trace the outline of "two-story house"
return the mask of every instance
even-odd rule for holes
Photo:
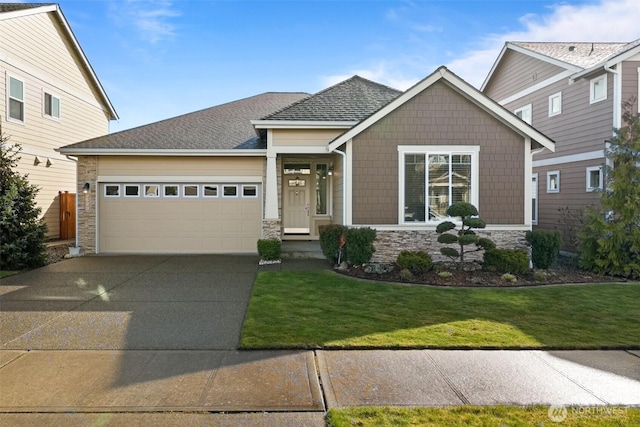
[[[18,171],[28,175],[29,182],[38,186],[40,190],[36,200],[48,229],[48,237],[54,239],[60,237],[60,224],[61,218],[59,192],[75,193],[77,159],[57,153],[54,149],[60,146],[109,133],[109,121],[119,118],[116,112],[58,5],[54,4],[0,4],[0,117],[3,135],[10,137],[9,144],[20,144],[22,148]],[[62,212],[62,217],[75,215],[72,203],[68,212]],[[66,218],[72,228],[75,220]]]
[[[604,152],[607,142],[613,136],[613,129],[622,126],[622,103],[640,96],[640,39],[629,43],[507,42],[494,64],[481,88],[484,93],[557,142],[555,153],[544,149],[534,157],[532,183],[532,217],[535,228],[563,231],[565,248],[574,250],[580,215],[584,208],[599,203],[599,191],[603,189],[605,157]],[[639,107],[636,100],[635,111]]]

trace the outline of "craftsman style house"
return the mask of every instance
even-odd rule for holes
[[[534,153],[543,149],[554,151],[554,142],[445,68],[440,68],[404,93],[357,76],[310,96],[303,93],[266,93],[155,123],[61,147],[60,154],[78,156],[78,190],[88,189],[79,199],[79,244],[86,253],[176,253],[255,252],[258,238],[317,240],[320,225],[333,223],[356,227],[366,226],[377,229],[376,260],[393,260],[401,249],[422,249],[436,254],[434,226],[444,218],[447,207],[455,201],[468,201],[477,206],[488,225],[486,231],[501,247],[521,246],[525,231],[531,230],[531,172]]]
[[[555,152],[545,149],[533,160],[532,191],[532,223],[542,229],[563,231],[565,247],[574,249],[576,240],[575,231],[575,220],[586,206],[599,203],[599,191],[603,189],[605,156],[604,152],[607,142],[613,135],[613,129],[622,127],[622,103],[640,96],[640,39],[630,43],[536,43],[510,42],[506,43],[484,83],[481,89],[487,95],[556,142]],[[638,111],[637,100],[634,108]]]
[[[60,224],[61,219],[66,220],[74,232],[75,228],[73,202],[61,217],[59,192],[75,193],[76,184],[76,164],[74,159],[53,151],[58,147],[108,133],[110,120],[117,119],[117,115],[97,77],[82,50],[60,8],[54,4],[0,4],[0,117],[3,135],[10,137],[9,144],[20,144],[22,148],[18,171],[23,174],[28,174],[29,181],[40,188],[36,201],[42,212],[43,218],[48,227],[48,238],[57,238],[61,235]]]

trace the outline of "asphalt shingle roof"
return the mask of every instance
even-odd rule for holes
[[[512,44],[584,69],[590,68],[632,48],[640,44],[640,39],[630,43],[606,43],[598,42],[594,43],[576,42],[511,42]]]
[[[361,121],[402,94],[402,92],[384,85],[368,80],[356,75],[351,78],[326,89],[281,110],[263,117],[263,120],[309,121]]]
[[[270,92],[235,101],[150,124],[65,146],[64,149],[76,148],[81,149],[146,149],[150,150],[181,149],[205,150],[214,149],[248,149],[265,148],[264,141],[259,139],[253,126],[250,121],[254,120],[309,96],[307,93],[283,93]]]
[[[21,10],[46,6],[54,4],[55,3],[0,3],[0,13],[5,12],[10,12],[14,11]]]

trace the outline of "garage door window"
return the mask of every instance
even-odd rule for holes
[[[218,197],[218,186],[216,185],[204,185],[203,190],[203,196],[206,197]]]
[[[177,185],[164,185],[163,189],[163,193],[164,197],[169,198],[178,197],[179,195],[179,186]]]
[[[257,197],[257,186],[253,185],[243,185],[242,188],[242,196],[246,198],[253,198]]]
[[[223,197],[237,197],[238,195],[238,187],[234,185],[224,185],[223,188]]]
[[[145,188],[144,193],[145,197],[159,197],[159,185],[154,185],[156,184],[150,185],[148,184],[143,187]]]
[[[140,195],[140,189],[139,185],[125,185],[125,194],[124,192],[125,197],[139,197]]]
[[[198,197],[198,193],[199,186],[197,185],[185,185],[184,188],[184,197]]]
[[[119,197],[120,195],[120,186],[118,185],[105,185],[105,197]]]

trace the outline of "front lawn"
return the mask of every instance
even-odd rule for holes
[[[429,408],[362,408],[330,409],[327,419],[329,427],[345,427],[358,426],[367,427],[390,426],[424,426],[439,427],[508,426],[512,427],[547,426],[556,425],[564,427],[618,427],[640,425],[640,409],[621,407],[573,407],[559,408],[550,412],[549,407],[508,407],[502,406],[486,407],[465,406],[461,407]]]
[[[245,349],[270,348],[544,348],[579,349],[640,347],[640,284],[580,285],[515,289],[446,289],[364,282],[335,274],[330,271],[259,272],[245,321],[240,346]]]

